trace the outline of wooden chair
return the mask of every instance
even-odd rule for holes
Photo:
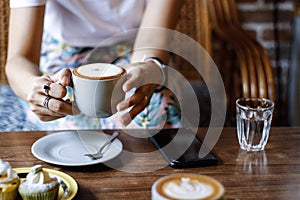
[[[218,67],[222,75],[226,89],[228,104],[229,121],[234,121],[235,115],[235,100],[239,97],[264,97],[276,101],[275,86],[274,76],[270,62],[266,52],[264,48],[242,28],[238,15],[235,0],[186,0],[182,11],[182,15],[179,21],[178,30],[190,36],[199,42],[208,52],[214,60]],[[182,71],[187,71],[187,68]]]
[[[219,0],[211,0],[211,5],[219,8],[219,13],[223,12],[223,25],[222,30],[232,37],[234,37],[236,42],[240,43],[241,46],[247,51],[248,57],[248,64],[247,66],[250,83],[250,96],[247,96],[247,94],[243,93],[243,97],[264,97],[276,101],[274,76],[270,62],[266,52],[263,48],[255,39],[248,35],[241,25],[237,16],[237,11],[235,3],[235,0],[225,0],[227,1]],[[277,115],[276,111],[274,115]],[[234,109],[232,107],[232,112]]]
[[[272,68],[266,52],[258,42],[247,34],[242,28],[240,22],[237,15],[237,11],[235,3],[235,0],[228,0],[224,1],[219,1],[219,3],[222,3],[225,14],[225,18],[227,26],[235,33],[240,35],[242,42],[246,43],[247,47],[251,50],[254,62],[255,62],[255,67],[258,81],[257,96],[262,97],[266,97],[271,99],[275,101],[275,87],[274,78],[271,74],[272,74]]]
[[[7,80],[5,74],[5,66],[7,54],[7,47],[8,35],[9,7],[9,0],[1,0],[0,3],[0,85],[3,84],[7,84]]]

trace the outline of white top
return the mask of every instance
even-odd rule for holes
[[[146,4],[147,0],[10,0],[10,7],[12,8],[29,7],[42,5],[46,5],[46,11],[44,25],[44,30],[55,38],[70,45],[81,47],[93,47],[99,45],[104,40],[110,37],[128,30],[134,29],[139,27]]]

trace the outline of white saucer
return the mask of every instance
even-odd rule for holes
[[[32,146],[31,150],[34,156],[39,159],[48,163],[65,166],[80,166],[91,165],[100,163],[105,162],[114,158],[119,155],[122,151],[123,146],[121,141],[116,138],[107,148],[104,154],[103,158],[95,160],[83,155],[89,153],[95,153],[107,140],[110,134],[106,134],[100,131],[92,131],[80,130],[78,131],[68,131],[53,133],[43,137],[36,141]]]

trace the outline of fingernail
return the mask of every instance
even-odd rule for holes
[[[62,84],[70,85],[69,84],[69,78],[67,76],[63,76],[62,79]]]
[[[121,123],[125,126],[127,126],[132,120],[129,113],[124,114],[121,118]]]
[[[129,91],[128,86],[124,84],[123,86],[123,90],[125,93]]]
[[[116,107],[116,108],[118,112],[122,111],[121,106],[119,103]]]
[[[117,106],[117,110],[118,112],[122,111],[126,108],[128,108],[123,104],[125,103],[119,103]]]

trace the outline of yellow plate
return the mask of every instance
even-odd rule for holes
[[[58,199],[61,200],[70,200],[74,198],[78,190],[78,186],[76,182],[72,177],[67,174],[56,170],[45,168],[42,169],[46,171],[52,176],[54,176],[59,180],[60,184]],[[31,168],[14,168],[14,169],[20,177],[21,181],[25,180],[26,176],[29,172]]]

